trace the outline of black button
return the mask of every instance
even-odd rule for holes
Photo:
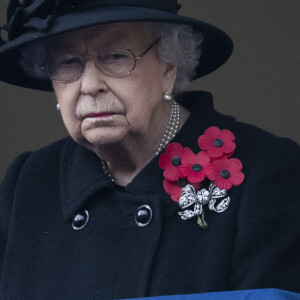
[[[202,166],[199,164],[195,164],[192,166],[192,170],[195,172],[198,172],[202,170]]]
[[[215,139],[213,142],[214,146],[218,147],[222,147],[223,145],[223,141],[220,139]]]
[[[75,230],[80,230],[84,228],[88,222],[89,220],[89,214],[87,210],[85,210],[75,215],[72,221],[72,228]]]
[[[147,205],[142,205],[144,206],[141,206],[137,209],[135,217],[136,224],[141,227],[145,227],[146,226],[151,222],[152,216],[152,212],[151,208]]]
[[[229,171],[224,169],[224,170],[221,171],[221,177],[225,179],[228,179],[230,176],[231,175]]]
[[[177,181],[177,185],[182,188],[186,186],[188,182],[187,179],[181,178],[180,177]]]
[[[174,156],[171,160],[172,165],[175,166],[180,166],[181,164],[181,160],[179,156]]]

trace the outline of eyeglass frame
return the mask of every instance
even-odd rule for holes
[[[43,65],[40,69],[46,72],[49,78],[53,81],[64,83],[70,83],[75,81],[82,77],[85,68],[86,62],[92,58],[93,58],[94,61],[95,59],[99,54],[100,53],[109,50],[125,50],[130,52],[133,56],[134,60],[134,64],[132,69],[126,73],[121,75],[114,75],[116,76],[106,74],[96,66],[98,65],[96,63],[95,65],[99,71],[103,73],[105,75],[112,78],[120,78],[125,76],[131,73],[135,68],[138,60],[142,59],[152,48],[158,44],[161,39],[159,36],[144,52],[142,52],[137,58],[135,54],[132,49],[116,48],[112,48],[104,49],[100,51],[97,52],[97,54],[90,56],[79,56],[81,59],[83,63],[82,67],[83,67],[82,71],[78,74],[78,77],[68,80],[60,80],[52,78],[47,69],[46,64]]]

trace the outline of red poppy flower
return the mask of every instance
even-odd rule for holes
[[[211,167],[210,160],[210,159],[204,151],[200,151],[197,155],[193,153],[191,149],[187,148],[186,148],[183,153],[182,158],[182,165],[178,167],[178,173],[180,177],[187,177],[190,182],[195,183],[203,181],[206,175],[206,173],[207,169]]]
[[[204,135],[201,135],[198,140],[198,144],[201,149],[206,151],[208,156],[214,158],[224,156],[228,157],[233,154],[236,146],[235,142],[235,137],[233,133],[229,130],[225,129],[221,130],[217,127],[211,127],[204,131]]]
[[[166,148],[166,152],[160,155],[159,160],[159,164],[160,168],[165,170],[164,173],[164,177],[168,180],[172,181],[176,181],[177,180],[179,176],[178,175],[177,169],[181,164],[181,159],[184,148],[178,143],[170,143]]]
[[[170,195],[171,195],[172,200],[178,203],[182,193],[182,188],[189,184],[193,185],[196,191],[198,191],[200,188],[201,184],[199,183],[192,183],[188,182],[188,180],[184,178],[180,178],[176,181],[174,181],[164,180],[163,185],[165,189],[166,192]]]
[[[208,172],[207,176],[211,181],[215,181],[216,184],[220,189],[224,189],[229,190],[232,186],[232,185],[236,186],[240,185],[243,181],[244,179],[244,175],[241,171],[242,169],[242,165],[241,161],[235,158],[227,159],[229,158],[222,158],[218,159],[214,159],[212,162],[213,168]]]

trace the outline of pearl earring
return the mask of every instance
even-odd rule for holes
[[[172,99],[172,95],[171,95],[167,92],[165,92],[163,96],[163,100],[166,101],[171,101]]]
[[[60,104],[58,102],[56,106],[57,111],[61,112],[59,111],[61,111]]]

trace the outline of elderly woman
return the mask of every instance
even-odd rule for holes
[[[11,0],[7,13],[8,40],[2,39],[0,48],[1,80],[16,85],[36,89],[54,91],[57,98],[57,105],[70,136],[34,153],[28,152],[19,156],[9,169],[0,189],[0,241],[1,299],[107,299],[274,287],[300,293],[300,233],[299,218],[300,200],[297,188],[300,178],[300,147],[288,139],[282,139],[214,111],[210,94],[202,92],[183,92],[190,80],[201,77],[221,66],[231,54],[233,44],[225,33],[207,23],[178,15],[179,6],[176,0],[57,1],[37,0],[19,2]]]

